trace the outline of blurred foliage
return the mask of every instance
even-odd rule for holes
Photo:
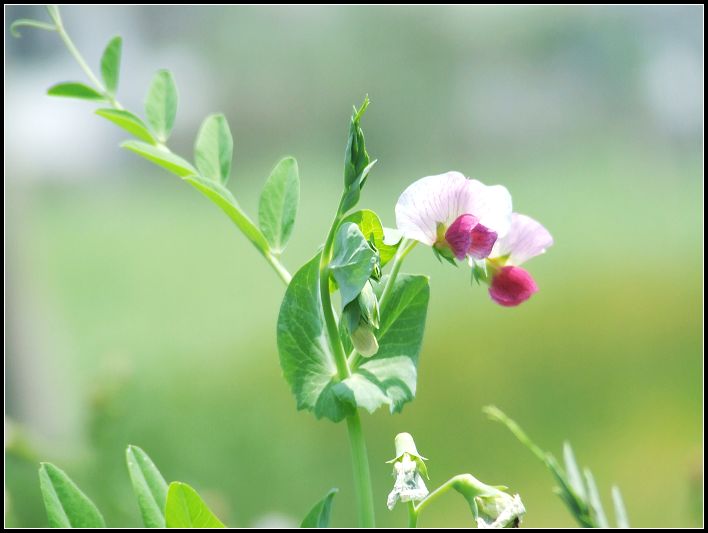
[[[573,525],[543,468],[502,429],[486,421],[480,407],[494,403],[518,420],[545,450],[568,438],[601,486],[620,485],[633,526],[692,526],[701,509],[702,433],[702,203],[701,131],[669,94],[673,115],[651,106],[652,53],[666,46],[700,52],[700,19],[690,8],[173,8],[66,8],[65,25],[83,32],[75,39],[95,65],[106,38],[125,29],[121,91],[146,87],[152,70],[169,65],[179,84],[182,122],[175,124],[175,141],[188,154],[201,116],[220,109],[228,116],[236,143],[231,191],[252,216],[256,213],[258,192],[275,162],[286,153],[298,157],[302,205],[284,261],[294,272],[322,242],[339,195],[348,110],[368,92],[367,148],[379,162],[363,190],[361,206],[374,209],[390,227],[397,195],[415,178],[452,169],[510,188],[517,209],[541,220],[556,237],[555,247],[528,266],[542,289],[528,304],[512,310],[495,307],[482,287],[469,287],[468,272],[437,263],[427,249],[415,249],[403,270],[431,274],[431,299],[416,401],[393,417],[384,412],[364,417],[380,526],[404,525],[405,510],[386,511],[385,498],[393,482],[386,461],[395,434],[410,431],[428,457],[433,486],[462,470],[520,492],[527,508],[526,526]],[[355,521],[347,440],[342,428],[297,412],[278,365],[274,332],[283,285],[224,215],[180,181],[114,148],[121,135],[100,119],[88,123],[88,136],[110,140],[92,144],[101,166],[86,153],[50,161],[43,154],[68,150],[87,134],[71,124],[33,159],[10,139],[7,170],[6,357],[7,414],[18,423],[25,445],[6,444],[7,522],[21,527],[46,525],[36,473],[39,459],[59,464],[98,505],[110,526],[141,524],[122,457],[127,443],[144,447],[168,480],[180,479],[195,487],[215,514],[234,527],[300,519],[331,486],[341,488],[331,522],[337,527]],[[66,59],[53,37],[24,29],[22,40],[7,42],[8,101],[23,87],[39,105],[56,75],[42,67]],[[470,521],[464,504],[452,497],[427,510],[424,525],[461,526]],[[51,109],[90,116],[82,105],[54,101]],[[5,20],[34,14],[30,8],[8,8]],[[24,131],[11,111],[5,131]],[[142,101],[143,93],[127,93],[128,104]],[[41,126],[40,114],[22,120]]]

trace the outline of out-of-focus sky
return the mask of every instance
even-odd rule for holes
[[[393,207],[400,191],[418,177],[451,170],[510,188],[516,209],[543,221],[557,241],[547,255],[528,263],[542,290],[518,310],[494,307],[483,288],[470,286],[467,271],[440,264],[425,249],[417,249],[404,268],[431,275],[432,296],[420,367],[418,398],[399,415],[364,416],[380,525],[402,525],[406,513],[384,509],[395,433],[409,430],[430,462],[432,487],[463,471],[522,493],[529,527],[573,524],[552,490],[553,479],[504,429],[485,420],[480,407],[493,402],[519,421],[541,446],[559,454],[563,440],[570,439],[582,464],[592,468],[608,508],[610,485],[621,486],[633,526],[697,526],[702,510],[702,255],[703,7],[80,7],[62,8],[66,28],[96,71],[103,46],[117,33],[124,37],[119,99],[139,114],[152,73],[162,67],[173,71],[181,98],[171,146],[189,158],[201,119],[213,111],[226,113],[236,142],[231,191],[255,218],[259,188],[281,155],[297,157],[302,177],[301,209],[284,262],[294,272],[322,242],[339,195],[349,110],[368,94],[373,102],[363,121],[369,152],[379,160],[360,203],[377,211],[386,225],[394,225]],[[342,488],[335,502],[334,525],[347,525],[355,519],[345,428],[298,412],[280,375],[275,344],[275,321],[283,289],[255,251],[220,212],[182,182],[117,147],[126,135],[92,113],[92,103],[47,98],[46,89],[57,81],[86,80],[55,34],[27,29],[15,40],[6,28],[20,17],[48,18],[40,7],[10,6],[5,10],[6,396],[10,433],[6,473],[9,520],[19,526],[44,525],[35,462],[46,459],[64,467],[98,503],[111,525],[140,524],[121,457],[128,442],[145,447],[167,477],[194,484],[230,526],[296,522],[332,485]],[[452,495],[427,511],[420,525],[462,526],[471,523],[465,504]]]

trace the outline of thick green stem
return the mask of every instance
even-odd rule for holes
[[[352,458],[359,523],[360,527],[375,527],[374,504],[367,450],[358,411],[347,418],[347,426]],[[335,360],[339,379],[343,380],[349,377],[351,373],[347,358],[339,335],[339,331],[330,296],[329,281],[330,272],[329,265],[331,259],[334,239],[342,217],[341,206],[331,227],[321,254],[319,273],[319,286],[323,312],[329,341]]]
[[[64,43],[66,47],[94,86],[106,99],[113,108],[119,110],[123,110],[123,107],[112,94],[109,93],[101,81],[94,73],[78,50],[65,29],[57,6],[51,6],[47,9],[55,25],[55,29]],[[270,249],[264,248],[256,242],[250,240],[268,262],[282,281],[288,286],[292,276]],[[243,212],[243,219],[248,222],[250,231],[260,231]],[[161,143],[160,148],[170,154],[176,155],[165,145]],[[246,236],[249,232],[237,224],[237,226]]]
[[[347,425],[352,457],[354,473],[354,481],[357,498],[357,503],[359,523],[359,527],[364,527],[371,528],[375,527],[374,504],[373,494],[366,445],[362,430],[358,412],[355,412],[353,415],[347,418]]]

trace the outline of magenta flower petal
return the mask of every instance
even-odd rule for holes
[[[477,224],[472,230],[471,235],[471,242],[467,253],[475,259],[483,259],[489,256],[497,239],[497,233],[493,231],[481,224]]]
[[[478,224],[478,218],[470,214],[463,214],[454,220],[454,221],[447,230],[445,234],[445,240],[449,245],[457,259],[460,260],[464,259],[473,243],[473,233],[474,229]]]
[[[491,298],[500,305],[508,307],[516,306],[529,299],[532,295],[538,291],[538,287],[529,273],[522,268],[513,266],[506,266],[494,274],[489,291]]]

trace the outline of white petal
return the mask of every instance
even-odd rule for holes
[[[438,175],[424,177],[411,184],[400,196],[395,209],[397,227],[404,237],[416,240],[428,245],[433,245],[437,237],[437,225],[441,223],[448,227],[459,215],[466,214],[464,210],[470,201],[469,180],[461,173],[453,171]]]
[[[499,185],[489,186],[485,185],[477,180],[468,180],[468,187],[470,192],[467,194],[468,202],[464,207],[468,213],[472,214],[479,219],[479,223],[497,233],[498,237],[502,237],[508,232],[511,223],[512,207],[512,200],[509,191],[503,186]]]
[[[532,218],[522,214],[514,213],[508,233],[497,241],[490,257],[509,255],[509,261],[515,265],[520,265],[529,259],[545,252],[553,243],[553,238],[546,228]]]

